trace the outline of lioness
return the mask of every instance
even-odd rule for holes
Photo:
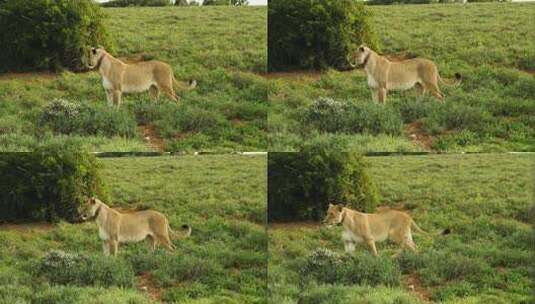
[[[416,252],[417,248],[412,238],[411,227],[417,232],[424,234],[429,234],[419,228],[411,217],[407,213],[387,208],[380,208],[377,213],[361,213],[339,205],[329,204],[326,216],[323,222],[330,227],[341,223],[344,228],[342,235],[342,239],[344,242],[345,251],[350,253],[355,250],[355,244],[366,243],[374,255],[377,256],[377,250],[374,242],[380,242],[389,239],[401,246],[400,250],[396,255],[400,254],[403,249],[407,248]],[[447,228],[442,234],[450,233]]]
[[[170,227],[167,218],[162,214],[156,211],[150,210],[139,211],[130,213],[121,213],[109,207],[97,198],[93,197],[88,199],[87,203],[81,208],[80,213],[83,220],[90,220],[94,219],[99,229],[99,236],[103,243],[103,250],[105,255],[117,255],[118,243],[133,242],[138,242],[148,238],[154,251],[159,243],[171,251],[175,249],[169,237],[169,232],[176,234]],[[185,230],[183,237],[189,237],[191,233],[191,228],[188,224],[181,227]]]
[[[363,66],[367,76],[368,85],[372,92],[372,97],[374,101],[385,103],[388,90],[407,90],[416,87],[418,91],[423,96],[428,91],[442,102],[444,97],[438,86],[439,81],[444,84],[452,86],[460,84],[461,78],[461,74],[455,73],[456,82],[448,82],[440,77],[437,67],[432,61],[422,58],[416,58],[403,60],[398,62],[390,61],[385,57],[378,54],[364,45],[360,45],[350,60],[349,64],[355,69],[359,64]]]
[[[98,70],[102,77],[103,86],[106,92],[108,103],[119,106],[121,102],[122,93],[139,92],[143,92],[148,90],[153,99],[158,99],[161,91],[174,101],[179,102],[174,90],[173,85],[187,89],[191,89],[195,88],[197,84],[195,80],[190,81],[190,85],[186,87],[178,82],[174,77],[172,68],[169,64],[159,61],[154,60],[132,64],[127,64],[109,54],[104,48],[92,48],[90,55],[90,63],[87,68]]]

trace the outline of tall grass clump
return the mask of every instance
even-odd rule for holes
[[[339,151],[319,146],[310,146],[299,153],[270,153],[268,157],[268,221],[287,220],[303,220],[307,219],[318,220],[322,217],[330,202],[343,202],[358,210],[365,211],[373,211],[378,201],[378,192],[368,172],[368,164],[359,154]]]
[[[51,145],[38,148],[35,152],[27,153],[0,154],[0,207],[0,221],[17,222],[42,221],[55,221],[62,219],[69,221],[75,221],[79,219],[78,208],[88,196],[96,194],[100,196],[105,196],[99,172],[100,165],[94,156],[81,151],[78,146],[60,145]]]
[[[132,138],[136,136],[137,130],[137,124],[135,119],[126,109],[115,108],[104,105],[93,105],[71,102],[61,99],[56,99],[43,108],[38,120],[38,126],[52,130],[55,134],[78,135],[100,135],[109,137],[120,136]]]
[[[319,98],[306,108],[302,116],[301,121],[304,130],[315,129],[322,133],[326,132],[331,133],[344,133],[348,134],[357,133],[399,135],[401,134],[403,123],[400,113],[392,108],[387,108],[381,105],[373,103],[355,103],[338,101],[330,98]]]
[[[134,272],[130,264],[121,259],[112,259],[101,255],[89,256],[72,253],[66,253],[62,251],[50,251],[44,257],[37,261],[34,268],[37,275],[42,277],[52,284],[71,285],[85,286],[90,285],[107,287],[112,286],[129,287],[133,286],[134,280]]]
[[[104,24],[105,15],[94,1],[88,0],[5,0],[0,2],[0,44],[4,45],[0,56],[0,72],[15,70],[20,71],[41,70],[65,68],[77,71],[86,69],[90,47],[98,45],[102,45],[108,49],[114,49]]]
[[[321,0],[317,1],[303,0],[286,1],[282,0],[273,0],[269,2],[268,15],[268,70],[275,71],[294,69],[316,69],[329,67],[342,68],[347,68],[347,57],[355,45],[365,43],[374,49],[378,49],[378,40],[371,24],[372,13],[360,2],[349,0]]]
[[[401,278],[401,272],[397,263],[388,257],[376,257],[368,253],[360,253],[353,255],[339,254],[328,249],[320,248],[314,251],[306,257],[300,266],[299,274],[300,278],[300,284],[303,286],[312,282],[323,284],[360,285],[376,286],[380,285],[387,286],[399,286]]]

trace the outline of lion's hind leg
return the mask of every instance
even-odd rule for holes
[[[157,241],[155,237],[151,235],[148,235],[146,239],[149,243],[149,245],[150,245],[153,252],[157,249],[158,242]]]
[[[172,100],[176,102],[178,102],[179,101],[176,95],[175,94],[174,89],[171,87],[163,87],[161,88],[165,95],[169,97]]]
[[[149,87],[149,93],[152,99],[154,100],[158,100],[160,95],[160,91],[158,87],[155,85],[153,85]]]
[[[169,250],[172,251],[174,251],[176,248],[172,242],[171,241],[168,235],[159,235],[161,236],[157,236],[159,243],[160,243]]]
[[[424,89],[427,90],[434,96],[441,101],[443,101],[444,97],[438,86],[436,82],[435,83],[427,82],[428,83],[424,83]]]

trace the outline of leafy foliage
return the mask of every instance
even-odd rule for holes
[[[349,0],[320,0],[316,1],[302,0],[289,1],[279,0],[274,0],[269,2],[268,15],[268,67],[269,71],[286,70],[293,68],[314,69],[330,67],[347,68],[347,57],[355,46],[364,43],[375,49],[379,47],[378,41],[371,23],[372,13],[360,2]]]
[[[39,0],[6,0],[0,2],[0,43],[4,46],[0,56],[0,72],[15,70],[23,71],[34,70],[57,69],[63,67],[77,71],[86,69],[90,47],[101,45],[112,51],[113,46],[105,28],[104,21],[105,17],[97,4],[90,0],[59,0],[55,1]]]
[[[55,221],[62,219],[69,221],[78,221],[78,207],[84,202],[87,197],[96,194],[102,197],[106,197],[99,174],[99,165],[94,156],[81,151],[78,146],[51,145],[39,148],[36,152],[24,154],[14,153],[0,154],[0,207],[3,211],[0,215],[0,221],[14,221],[18,222],[39,221]]]
[[[330,202],[339,202],[346,203],[353,208],[363,211],[372,211],[378,201],[378,192],[367,171],[368,165],[360,155],[331,149],[316,145],[308,147],[300,153],[269,153],[268,162],[268,221],[285,220],[297,220],[309,219],[318,220],[322,217]]]

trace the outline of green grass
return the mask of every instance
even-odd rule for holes
[[[185,240],[174,240],[177,250],[171,253],[160,247],[153,255],[147,242],[120,245],[118,257],[104,258],[96,223],[70,224],[63,222],[46,229],[35,229],[24,232],[11,229],[0,229],[0,303],[151,303],[161,301],[172,303],[265,303],[267,251],[267,237],[265,232],[266,170],[266,158],[262,156],[227,156],[200,156],[99,159],[103,164],[103,180],[113,200],[112,205],[123,207],[143,205],[167,214],[171,227],[178,231],[182,223],[189,223],[193,229],[191,237]],[[51,250],[61,250],[71,254],[88,255],[90,268],[77,264],[68,268],[66,272],[47,272],[39,269],[41,258]],[[137,287],[149,281],[149,293],[157,295],[157,300]],[[69,270],[80,269],[85,275],[72,274]],[[63,284],[65,279],[69,279],[74,284]]]
[[[219,151],[241,150],[265,151],[267,147],[267,100],[266,95],[267,81],[256,74],[265,71],[267,58],[266,43],[266,7],[165,7],[161,8],[115,8],[103,9],[109,17],[107,21],[108,29],[117,46],[116,56],[127,57],[139,54],[170,63],[178,80],[196,79],[199,85],[195,90],[177,93],[182,97],[179,105],[162,96],[158,102],[151,101],[148,92],[124,95],[120,115],[127,115],[139,125],[149,126],[157,136],[163,139],[163,150],[174,151],[200,150]],[[95,131],[91,134],[61,134],[47,124],[41,125],[37,123],[48,103],[59,97],[71,102],[86,104],[95,111],[94,121],[101,121],[114,113],[103,113],[107,102],[98,72],[76,74],[65,72],[57,75],[28,74],[24,77],[9,75],[0,81],[0,149],[4,151],[25,151],[47,142],[81,137],[88,149],[95,151],[116,151],[121,150],[140,151],[154,149],[144,142],[143,136],[138,129],[128,135],[118,134],[114,137],[101,123],[92,125],[90,120],[84,122],[87,129],[104,128],[101,132]]]
[[[343,72],[332,70],[321,73],[320,79],[312,77],[276,77],[270,81],[269,93],[271,106],[268,118],[270,151],[298,151],[305,141],[326,140],[342,141],[348,150],[357,149],[364,151],[405,151],[426,150],[459,151],[535,151],[535,126],[533,118],[535,111],[535,64],[535,34],[531,29],[530,19],[535,13],[535,5],[530,3],[476,3],[466,5],[423,5],[369,6],[375,15],[373,22],[382,46],[381,54],[394,54],[406,52],[434,60],[443,78],[453,78],[456,71],[464,76],[461,86],[453,88],[443,86],[445,106],[430,96],[420,98],[414,90],[402,92],[390,92],[386,106],[364,106],[372,103],[371,94],[367,86],[366,76],[362,70]],[[313,123],[303,118],[313,107],[314,101],[326,96],[347,105],[347,112],[325,118],[325,123],[340,118],[346,122],[335,129],[319,127],[324,121]],[[393,129],[389,124],[381,130],[382,124],[387,121],[400,118],[404,121]],[[413,140],[409,136],[415,132],[430,141]],[[362,119],[352,120],[350,115],[368,117],[369,121]],[[363,130],[358,127],[362,124],[368,127]],[[413,132],[406,132],[409,125]]]
[[[532,295],[530,269],[534,265],[531,244],[533,231],[529,224],[528,212],[532,205],[533,181],[533,156],[482,154],[474,155],[408,156],[402,157],[371,157],[366,159],[371,163],[370,173],[377,184],[383,199],[382,205],[400,206],[409,211],[419,226],[426,231],[437,232],[450,227],[452,234],[445,236],[427,237],[415,234],[415,242],[421,251],[417,254],[404,252],[398,259],[391,257],[398,249],[393,243],[377,243],[381,265],[368,261],[371,253],[364,247],[357,247],[354,259],[359,267],[353,269],[354,262],[345,260],[334,274],[324,269],[325,259],[320,259],[317,266],[311,267],[310,254],[319,248],[325,248],[341,255],[340,259],[346,259],[340,235],[342,228],[328,229],[321,226],[301,223],[275,224],[269,228],[269,289],[272,296],[270,303],[423,303],[427,302],[446,303],[527,303]],[[408,289],[409,278],[417,278],[416,293]],[[358,277],[367,278],[368,283],[352,284],[348,280],[358,281]],[[396,276],[401,272],[401,280]]]

